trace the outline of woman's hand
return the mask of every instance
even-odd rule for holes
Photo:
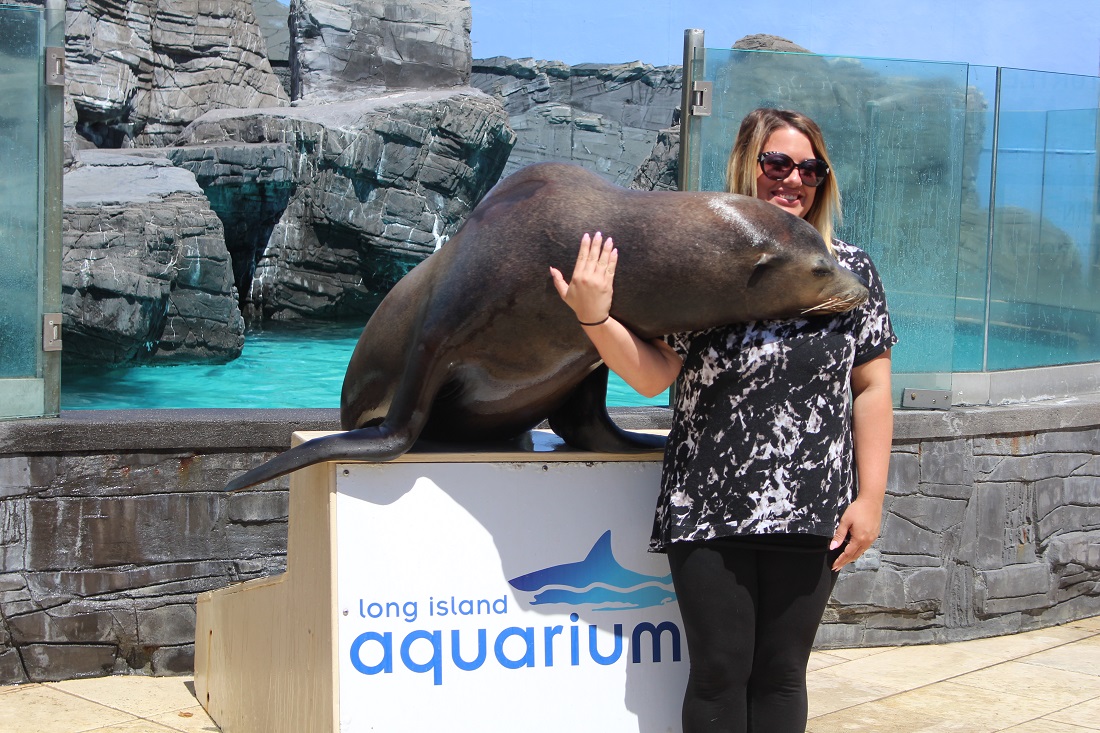
[[[643,341],[625,326],[610,316],[614,276],[618,255],[610,237],[605,240],[599,231],[594,236],[584,233],[571,281],[567,284],[560,271],[551,266],[550,271],[555,288],[563,300],[574,312],[586,335],[595,347],[604,363],[639,393],[648,397],[658,395],[675,380],[683,362],[672,348],[661,340]]]
[[[861,556],[879,536],[882,512],[882,503],[869,498],[862,499],[858,498],[844,511],[830,546],[830,551],[844,545],[844,549],[832,566],[832,571],[838,571],[845,565]]]
[[[550,271],[556,289],[560,296],[573,311],[582,324],[597,324],[606,321],[609,315],[612,301],[614,273],[618,255],[610,236],[605,241],[599,231],[594,236],[584,233],[571,280],[567,283],[559,270],[551,266]]]

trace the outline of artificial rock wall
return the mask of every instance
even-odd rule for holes
[[[518,137],[504,172],[504,177],[526,165],[550,160],[576,163],[624,187],[632,182],[639,166],[650,156],[661,130],[672,126],[681,97],[681,71],[679,67],[655,67],[639,62],[607,65],[587,64],[569,66],[559,62],[499,57],[474,61],[471,84],[500,100]]]
[[[293,430],[336,430],[337,410],[182,411],[71,413],[61,419],[0,423],[0,684],[122,673],[188,674],[193,665],[194,601],[198,593],[281,571],[285,566],[288,479],[230,495],[221,490],[227,479],[285,449]],[[954,409],[948,412],[899,411],[882,535],[870,551],[842,573],[818,638],[819,647],[891,645],[960,640],[1038,628],[1100,613],[1100,396],[1071,402]],[[669,413],[663,408],[615,410],[615,418],[628,427],[668,427]]]
[[[240,355],[244,341],[244,321],[237,302],[230,258],[225,248],[222,224],[191,172],[174,166],[166,157],[125,155],[112,151],[84,150],[76,154],[83,164],[66,177],[62,272],[65,356],[67,364],[227,362]]]
[[[290,103],[268,61],[265,38],[256,22],[251,0],[68,0],[66,15],[66,95],[73,105],[68,123],[75,125],[78,135],[100,147],[139,147],[169,144],[189,122],[210,109],[226,107],[261,107],[285,105]]]
[[[245,323],[269,319],[366,317],[399,278],[448,239],[500,174],[515,138],[499,102],[470,86],[469,0],[428,0],[424,2],[293,0],[286,44],[297,97],[292,107],[268,61],[265,35],[257,23],[252,0],[135,0],[69,0],[67,31],[69,170],[66,177],[64,323],[66,364],[224,363],[240,355]],[[139,186],[120,185],[101,149],[116,149],[110,165],[158,191],[165,179],[185,184],[188,190],[150,198]],[[109,206],[112,216],[94,214],[95,206]],[[180,232],[166,223],[178,216]]]

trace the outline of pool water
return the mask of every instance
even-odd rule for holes
[[[363,324],[359,323],[309,324],[280,324],[247,334],[242,356],[224,365],[145,366],[121,368],[67,367],[62,369],[61,392],[61,409],[254,408],[338,408],[343,377]],[[669,405],[667,392],[652,399],[643,398],[612,373],[609,383],[607,405],[614,406]]]

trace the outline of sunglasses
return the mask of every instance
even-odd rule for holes
[[[816,187],[824,183],[826,176],[830,173],[830,169],[824,160],[813,158],[808,159],[796,164],[790,156],[780,152],[766,152],[759,155],[758,159],[763,173],[767,178],[774,180],[783,180],[789,176],[793,169],[798,168],[802,184],[811,187]]]

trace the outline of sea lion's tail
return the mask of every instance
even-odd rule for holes
[[[337,460],[360,461],[386,461],[403,454],[411,447],[413,441],[410,435],[387,430],[379,426],[358,429],[324,436],[307,441],[248,471],[227,483],[225,491],[235,491],[259,484],[320,462]]]

